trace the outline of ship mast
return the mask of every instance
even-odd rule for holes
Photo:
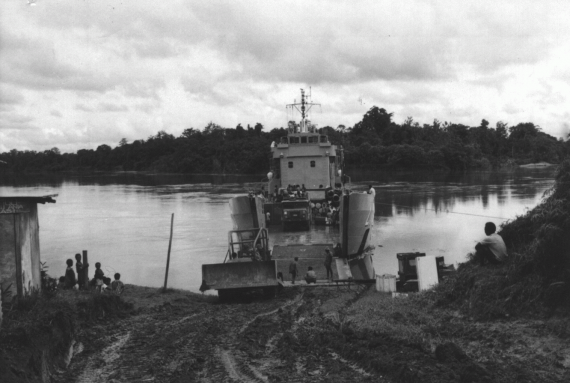
[[[308,101],[303,88],[301,88],[301,102],[299,103],[295,102],[291,104],[286,105],[286,107],[291,109],[295,108],[301,115],[301,120],[300,124],[301,132],[308,132],[307,121],[308,114],[311,108],[316,105],[321,107],[321,104],[317,103],[313,103],[312,101]]]

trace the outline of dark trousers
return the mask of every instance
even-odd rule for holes
[[[296,271],[292,271],[294,272],[290,272],[292,280],[292,283],[295,283],[296,273],[297,275]]]
[[[333,277],[333,273],[331,265],[329,265],[325,264],[325,266],[327,274],[327,279],[332,279]],[[330,278],[329,276],[330,274]]]
[[[479,265],[483,265],[488,262],[488,263],[493,264],[499,264],[501,263],[495,256],[491,250],[486,246],[481,245],[476,247],[475,259],[481,264]]]

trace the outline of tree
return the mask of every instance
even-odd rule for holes
[[[385,109],[374,106],[364,115],[362,121],[358,123],[354,126],[353,131],[355,134],[359,134],[364,131],[374,131],[379,137],[390,126],[393,113],[388,113]]]
[[[112,149],[109,145],[103,144],[99,146],[98,146],[96,150],[97,153],[107,153],[111,152]]]
[[[119,143],[119,146],[122,147],[128,144],[128,140],[127,142],[126,138],[122,138]]]
[[[239,139],[240,138],[244,137],[245,133],[245,129],[243,128],[241,124],[238,124],[235,129],[236,131],[236,135]]]
[[[413,122],[413,117],[409,116],[408,116],[404,122],[403,125],[406,126],[410,126],[410,127],[412,126],[414,121]]]
[[[182,132],[181,137],[188,138],[190,138],[196,135],[199,135],[200,133],[199,131],[193,128],[187,128]]]
[[[254,127],[255,135],[259,137],[261,136],[261,133],[263,129],[263,125],[262,124],[258,122]]]

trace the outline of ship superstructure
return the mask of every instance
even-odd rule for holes
[[[328,137],[323,131],[319,132],[317,126],[311,123],[308,114],[312,107],[318,105],[309,100],[303,89],[301,89],[301,101],[286,106],[292,110],[298,111],[301,115],[301,119],[298,124],[294,121],[288,121],[288,136],[281,137],[279,141],[272,144],[271,150],[272,156],[272,169],[273,176],[269,183],[269,193],[274,192],[275,188],[286,188],[290,185],[304,186],[312,199],[321,199],[325,197],[324,193],[326,188],[340,187],[341,177],[340,171],[342,163],[342,156],[336,145],[331,144]]]

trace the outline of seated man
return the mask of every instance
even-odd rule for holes
[[[314,283],[316,283],[317,280],[315,272],[311,266],[309,266],[308,269],[307,273],[305,277],[307,284]]]
[[[496,229],[495,223],[487,222],[484,229],[487,236],[475,246],[476,253],[475,254],[475,259],[479,261],[482,266],[487,261],[492,264],[496,264],[504,262],[507,258],[507,253],[506,246],[501,236],[495,233]]]

